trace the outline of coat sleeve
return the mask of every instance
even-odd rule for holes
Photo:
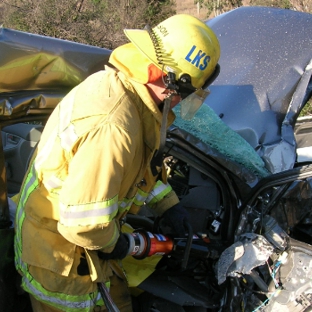
[[[93,250],[100,249],[105,252],[111,252],[119,236],[119,225],[115,218],[118,214],[118,203],[121,184],[129,169],[130,168],[136,154],[136,148],[135,143],[131,135],[124,129],[114,124],[104,124],[83,136],[78,142],[68,166],[68,174],[63,184],[60,194],[60,219],[58,225],[58,230],[66,239],[75,244],[84,248]]]
[[[173,191],[171,186],[167,183],[161,182],[163,181],[158,180],[153,189],[150,193],[146,201],[147,204],[160,216],[167,210],[179,202],[179,199],[175,192]]]
[[[170,208],[175,205],[180,201],[178,197],[167,180],[167,175],[164,164],[161,169],[160,173],[158,177],[159,178],[151,191],[150,191],[146,201],[146,204],[153,209],[158,216],[160,216],[166,211]]]

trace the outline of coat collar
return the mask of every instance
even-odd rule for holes
[[[148,108],[152,113],[154,117],[160,125],[162,121],[162,113],[159,109],[157,105],[152,98],[146,86],[126,77],[122,72],[118,72],[118,75],[121,80],[121,81],[130,83],[137,93],[143,102]],[[169,126],[174,122],[175,118],[175,114],[170,109],[168,116],[168,124]]]

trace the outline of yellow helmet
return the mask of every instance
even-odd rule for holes
[[[220,47],[219,42],[214,32],[204,23],[198,19],[190,15],[184,14],[179,14],[171,17],[162,22],[152,29],[136,30],[138,29],[125,29],[124,32],[131,42],[149,59],[157,66],[167,74],[174,73],[176,81],[181,81],[184,88],[189,83],[194,90],[202,88],[213,74],[215,73],[220,55]]]

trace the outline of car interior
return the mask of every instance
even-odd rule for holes
[[[26,172],[32,154],[35,149],[36,145],[39,141],[44,127],[40,124],[22,123],[10,125],[3,128],[1,132],[4,152],[7,180],[8,194],[9,198],[19,192],[23,178]]]
[[[8,196],[11,197],[18,193],[20,189],[22,181],[27,170],[31,156],[34,151],[36,146],[39,141],[44,127],[41,122],[19,123],[3,127],[1,132],[4,151],[7,178]],[[312,122],[311,118],[300,119],[296,126],[295,131],[297,143],[298,158],[298,162],[311,162],[312,158],[311,145],[312,145],[310,133],[311,133]]]

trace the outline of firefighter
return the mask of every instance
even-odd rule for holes
[[[185,209],[179,204],[179,199],[166,180],[165,172],[162,168],[162,157],[167,127],[174,121],[174,114],[170,109],[180,102],[189,106],[184,110],[189,119],[194,110],[193,103],[202,103],[206,94],[205,88],[217,73],[220,50],[218,41],[212,30],[198,19],[189,15],[182,14],[170,17],[155,27],[142,30],[126,29],[125,33],[130,42],[115,49],[110,56],[109,62],[113,65],[90,76],[68,93],[54,110],[47,123],[22,185],[16,214],[15,255],[16,268],[22,277],[22,287],[29,293],[34,311],[107,311],[99,285],[103,285],[120,311],[132,311],[131,300],[125,278],[118,264],[128,253],[128,243],[125,235],[120,232],[120,222],[127,212],[136,213],[144,203],[152,208],[171,228],[173,233],[183,235],[183,223],[187,216]]]

